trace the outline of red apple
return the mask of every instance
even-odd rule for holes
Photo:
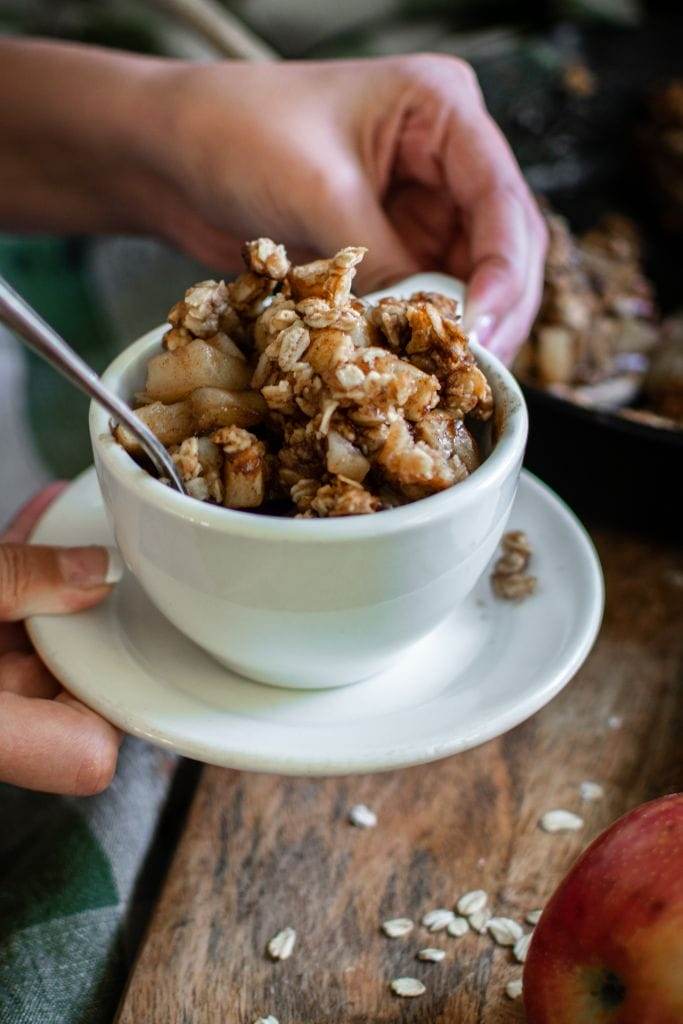
[[[578,859],[545,908],[533,935],[524,970],[524,1001],[528,1024],[683,1024],[683,793],[670,795],[638,807],[614,823],[593,842]]]

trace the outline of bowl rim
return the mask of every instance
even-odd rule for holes
[[[262,539],[308,542],[357,540],[384,536],[454,514],[470,505],[480,492],[494,486],[521,465],[528,429],[528,414],[522,390],[510,371],[492,354],[475,342],[469,342],[475,357],[490,383],[496,404],[505,409],[503,427],[492,450],[483,463],[465,480],[443,491],[377,514],[317,519],[297,519],[231,509],[206,503],[174,491],[137,464],[112,436],[109,413],[93,401],[90,406],[89,421],[93,450],[106,468],[130,494],[172,517],[218,533]],[[164,324],[152,329],[122,351],[103,373],[101,380],[118,394],[122,376],[131,366],[144,360],[159,343],[168,326]],[[447,281],[452,295],[456,281],[443,275],[420,273],[385,290],[365,296],[365,300],[375,300],[383,295],[426,288],[445,290],[442,282]]]

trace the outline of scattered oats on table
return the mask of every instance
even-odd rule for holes
[[[516,960],[521,963],[525,962],[529,946],[530,945],[533,933],[528,933],[521,936],[514,945],[513,950],[513,954]]]
[[[490,915],[487,908],[484,908],[473,913],[469,917],[469,924],[472,930],[482,935],[486,933]]]
[[[268,952],[272,959],[277,960],[286,960],[291,956],[296,942],[296,931],[292,928],[287,926],[273,937],[268,943],[267,948]]]
[[[423,926],[433,933],[446,929],[455,917],[453,911],[443,908],[438,908],[426,913],[423,917],[421,922]]]
[[[445,958],[446,954],[445,950],[431,947],[427,947],[418,951],[417,958],[422,961],[431,962],[440,962]]]
[[[496,943],[502,946],[513,946],[522,938],[523,930],[521,926],[515,921],[509,918],[503,917],[491,917],[487,923],[487,929],[490,934]]]
[[[352,807],[349,812],[349,819],[350,823],[359,828],[374,828],[377,824],[377,815],[369,808],[363,804],[357,804]]]
[[[520,601],[534,593],[537,583],[537,578],[526,573],[532,553],[528,539],[524,531],[508,531],[501,540],[502,554],[495,563],[491,577],[491,582],[495,595],[506,600]]]
[[[483,910],[486,906],[488,902],[488,897],[486,892],[482,890],[474,890],[466,893],[457,901],[457,910],[459,914],[469,918],[474,914]]]
[[[412,931],[414,924],[411,919],[404,918],[388,919],[382,923],[382,929],[389,938],[397,938],[402,937],[408,934]]]
[[[612,730],[617,730],[621,728],[623,724],[623,718],[617,715],[613,715],[608,718],[607,725]]]
[[[549,833],[553,833],[569,831],[578,831],[583,827],[584,823],[583,819],[578,815],[572,812],[562,809],[557,809],[546,812],[540,819],[538,824],[542,830]]]
[[[519,998],[522,994],[523,988],[523,984],[521,979],[514,979],[507,983],[505,990],[506,994],[510,999],[515,1000]]]
[[[581,783],[580,788],[580,794],[582,799],[587,802],[592,802],[601,799],[604,795],[604,789],[600,783],[586,780]]]
[[[448,934],[453,937],[461,937],[469,931],[469,926],[467,918],[463,916],[454,916],[453,920],[448,924],[447,929]]]
[[[424,994],[426,990],[424,984],[417,979],[409,977],[402,977],[393,980],[391,983],[391,990],[398,996],[407,998],[416,997]]]
[[[279,1021],[273,1015],[267,1015],[269,1016],[257,1018],[254,1022],[254,1024],[279,1024]]]

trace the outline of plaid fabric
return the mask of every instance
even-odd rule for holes
[[[0,788],[0,1024],[95,1024],[112,1018],[158,878],[147,878],[142,868],[151,852],[160,814],[169,794],[177,758],[129,737],[122,746],[117,774],[108,792],[88,799],[64,798],[22,791],[6,785]]]

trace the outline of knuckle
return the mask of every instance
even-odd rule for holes
[[[445,86],[480,96],[477,74],[468,62],[456,56],[436,53],[420,53],[404,58],[406,70],[426,84],[440,90]]]

